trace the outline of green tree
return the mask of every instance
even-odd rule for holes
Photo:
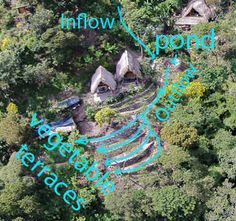
[[[158,165],[159,163],[162,167],[164,169],[167,171],[172,171],[172,172],[178,169],[180,169],[183,167],[181,166],[185,164],[189,165],[192,160],[193,162],[193,158],[190,156],[191,155],[182,149],[182,148],[175,146],[170,145],[168,149],[162,153],[158,160]]]
[[[6,141],[1,139],[0,140],[0,162],[4,164],[6,164],[8,161],[9,156],[10,158],[10,149],[9,145],[7,145]]]
[[[214,67],[201,69],[201,78],[202,82],[206,84],[210,89],[213,89],[220,88],[222,84],[227,78],[227,74],[226,70],[228,70],[224,67],[218,66],[219,67]]]
[[[19,77],[21,72],[20,68],[21,66],[21,60],[18,53],[14,50],[5,50],[1,52],[0,53],[0,85],[2,90],[9,88],[11,84],[16,85],[18,81],[19,79],[20,81]]]
[[[22,166],[20,160],[17,159],[15,155],[15,153],[13,153],[10,158],[8,164],[2,168],[1,167],[0,174],[0,178],[3,182],[7,184],[8,183],[13,183],[18,180],[20,176],[22,173]]]
[[[219,129],[215,135],[214,139],[211,140],[212,142],[213,147],[218,151],[223,150],[228,150],[234,148],[236,144],[236,139],[230,132],[223,129]]]
[[[134,33],[143,41],[148,43],[151,38],[155,37],[156,30],[161,26],[165,26],[163,28],[164,34],[168,28],[174,26],[170,15],[173,11],[181,5],[181,1],[177,0],[162,0],[154,1],[156,0],[146,1],[140,1],[122,0],[121,3],[124,10],[124,20],[128,25],[130,29],[134,31]],[[140,45],[141,53],[143,56],[143,49]]]
[[[214,193],[212,197],[208,200],[207,205],[206,221],[232,221],[236,219],[236,209],[235,211],[236,203],[236,191],[232,183],[230,183],[227,179],[223,184],[223,185],[217,188]]]
[[[236,152],[236,144],[233,149],[224,149],[219,152],[219,155],[220,165],[222,169],[227,175],[228,178],[235,180],[236,178],[236,160],[235,156]]]
[[[206,117],[204,112],[205,110],[201,101],[199,98],[194,98],[190,100],[185,104],[179,104],[175,110],[172,114],[170,123],[174,123],[175,121],[180,122],[189,126],[192,127],[196,128],[198,131],[202,131],[204,129],[205,125],[205,121]]]
[[[17,218],[18,216],[22,216],[30,220],[36,219],[38,217],[40,208],[37,203],[35,196],[31,196],[27,195],[29,191],[29,185],[19,180],[15,181],[17,182],[12,183],[8,183],[0,195],[1,204],[0,207],[0,216],[6,218],[4,219],[9,220],[9,218]]]
[[[145,215],[145,211],[147,208],[147,206],[150,201],[148,202],[148,198],[146,196],[145,192],[142,190],[125,190],[121,191],[117,190],[116,192],[109,195],[105,200],[106,208],[110,210],[113,215],[112,217],[116,220],[119,220],[136,221],[134,220],[141,221],[148,217]]]
[[[73,65],[71,57],[75,56],[75,52],[79,49],[80,44],[80,40],[77,35],[71,32],[63,32],[62,30],[58,30],[58,28],[48,28],[46,32],[43,33],[41,37],[42,41],[40,42],[45,50],[47,55],[53,59],[53,65],[56,67],[63,67],[63,65],[68,65],[69,64]]]
[[[0,178],[4,185],[4,189],[0,193],[0,202],[1,200],[0,209],[0,217],[4,218],[4,219],[8,220],[22,216],[26,218],[28,217],[28,220],[32,220],[36,218],[39,214],[40,206],[39,208],[36,200],[36,196],[33,195],[31,191],[32,181],[31,179],[24,179],[20,176],[22,173],[22,168],[20,160],[16,159],[15,153],[13,153],[7,165],[0,169]]]
[[[35,30],[37,34],[40,35],[46,31],[47,29],[52,27],[54,16],[53,11],[49,10],[46,9],[39,5],[36,9],[36,11],[30,19],[30,27],[34,32]]]
[[[1,119],[0,120],[0,137],[4,139],[7,143],[11,145],[14,144],[20,144],[21,140],[22,142],[23,134],[23,128],[19,122],[19,119],[16,114],[8,113],[6,116]]]
[[[186,148],[193,147],[191,146],[195,145],[198,140],[198,136],[197,131],[196,129],[192,127],[188,127],[188,126],[182,123],[174,123],[171,125],[165,126],[161,131],[161,138],[165,141],[171,144],[180,146]]]
[[[200,216],[199,215],[197,211],[198,203],[193,197],[189,197],[186,193],[177,187],[175,186],[167,186],[155,191],[150,192],[150,196],[152,199],[152,204],[151,204],[156,215],[156,217],[165,218],[171,221],[174,220],[174,221],[191,220],[196,219]]]

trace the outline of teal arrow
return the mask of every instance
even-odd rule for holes
[[[149,132],[149,133],[146,137],[144,141],[141,145],[131,152],[125,156],[119,158],[115,158],[111,159],[111,160],[107,158],[109,160],[107,161],[111,163],[113,162],[117,162],[126,160],[130,158],[137,153],[142,149],[143,149],[143,148],[148,142],[152,134],[152,132]]]
[[[103,145],[102,145],[96,149],[97,152],[105,154],[110,151],[117,149],[126,145],[132,142],[141,132],[145,125],[144,123],[143,123],[136,132],[135,134],[134,134],[128,139],[120,143],[113,145],[108,148],[104,148],[106,147]]]
[[[120,22],[122,25],[126,30],[134,39],[136,41],[147,51],[150,56],[151,60],[154,60],[156,57],[155,53],[154,53],[139,39],[132,31],[123,20],[122,11],[121,13],[121,8],[118,6],[117,8],[120,19]]]

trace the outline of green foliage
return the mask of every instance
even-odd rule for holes
[[[197,212],[197,202],[194,198],[187,195],[182,190],[175,186],[168,186],[154,190],[156,189],[136,190],[132,191],[126,190],[122,192],[118,192],[109,196],[106,199],[106,206],[112,213],[115,220],[121,220],[134,221],[162,219],[174,220],[178,221],[187,220],[199,216]]]
[[[3,32],[4,30],[12,28],[14,24],[14,11],[12,10],[10,10],[3,6],[5,5],[0,1],[0,14],[2,15],[0,21],[0,32]],[[0,35],[1,37],[1,33]]]
[[[0,169],[0,179],[5,183],[13,183],[17,181],[22,172],[22,166],[20,160],[17,159],[15,155],[15,153],[14,152],[11,156],[7,165]]]
[[[117,115],[116,111],[110,108],[106,107],[98,111],[95,115],[95,121],[100,125],[102,125],[104,123],[110,123],[111,119],[115,117]]]
[[[105,52],[111,53],[112,55],[112,53],[116,54],[118,52],[118,48],[116,44],[110,44],[109,42],[103,41],[101,47],[101,48],[105,50]]]
[[[1,203],[0,208],[0,216],[8,220],[11,218],[16,218],[22,216],[31,220],[37,217],[40,209],[37,204],[35,196],[31,195],[32,196],[28,195],[30,186],[31,185],[28,180],[26,184],[21,178],[20,175],[22,171],[21,161],[16,158],[15,154],[12,154],[8,164],[2,168],[1,167],[0,173],[0,177],[4,184],[4,189],[0,193],[0,199]]]
[[[195,145],[198,139],[197,129],[196,131],[196,129],[192,127],[188,127],[188,126],[182,123],[173,123],[172,125],[166,126],[161,130],[161,138],[165,141],[171,144],[180,146],[185,148],[189,148]]]
[[[112,212],[113,216],[112,217],[116,220],[128,220],[133,221],[137,220],[140,221],[145,219],[145,208],[147,208],[147,204],[145,203],[150,203],[145,195],[145,192],[142,190],[137,190],[131,191],[127,190],[125,191],[121,191],[117,190],[114,194],[109,194],[109,195],[105,200],[107,210],[108,209]]]
[[[233,149],[228,149],[230,150],[224,149],[219,152],[219,155],[220,165],[222,169],[227,175],[227,177],[233,180],[236,180],[236,160],[235,156],[236,152],[236,144]]]
[[[146,78],[153,78],[154,76],[155,80],[159,80],[160,78],[161,73],[160,75],[160,73],[156,73],[156,71],[152,69],[150,64],[148,63],[150,62],[144,61],[141,63],[142,74],[143,73]]]
[[[33,9],[31,16],[22,16],[23,22],[17,21],[16,9],[11,9],[9,0],[0,0],[0,106],[2,113],[0,111],[0,221],[7,221],[86,221],[113,221],[117,220],[138,221],[161,220],[186,221],[212,221],[235,220],[235,158],[236,108],[235,104],[236,92],[235,82],[236,78],[236,36],[234,30],[236,23],[236,10],[233,1],[208,0],[208,4],[217,6],[216,21],[193,26],[191,32],[200,37],[208,33],[211,28],[215,27],[215,48],[210,50],[191,50],[191,56],[183,51],[178,54],[181,60],[193,63],[199,71],[199,81],[192,81],[183,98],[171,115],[170,122],[161,124],[161,141],[166,141],[163,146],[161,155],[153,166],[146,170],[116,178],[117,190],[105,199],[106,210],[102,205],[103,201],[96,188],[90,185],[82,185],[82,177],[74,170],[66,165],[57,165],[65,160],[54,152],[46,152],[46,161],[59,175],[88,200],[79,213],[75,213],[64,203],[62,199],[46,188],[41,178],[34,179],[34,184],[27,170],[22,168],[21,163],[12,152],[19,148],[21,142],[32,143],[36,145],[29,145],[30,150],[39,156],[43,153],[43,140],[32,140],[32,134],[25,130],[25,119],[37,111],[48,122],[62,115],[51,110],[52,101],[61,97],[60,92],[71,91],[78,93],[87,92],[92,75],[97,66],[102,65],[115,72],[115,62],[122,49],[135,45],[132,38],[118,23],[117,5],[121,3],[124,20],[137,36],[154,51],[156,34],[178,35],[174,27],[174,13],[179,14],[187,1],[173,0],[137,0],[114,1],[106,0],[91,1],[73,0],[46,1],[32,0],[27,1]],[[116,21],[113,30],[60,30],[60,13],[76,18],[79,12],[85,11],[92,17],[114,17]],[[96,120],[99,124],[108,123],[117,115],[112,109],[103,109],[96,114],[98,108],[88,106],[86,110],[88,120]],[[142,71],[146,78],[159,82],[161,74],[151,70],[149,62],[142,65]],[[131,87],[129,92],[122,92],[118,97],[107,100],[108,104],[120,101],[141,91]],[[64,141],[72,142],[81,135],[77,130],[69,134],[62,134]],[[89,154],[90,164],[94,157],[91,149],[80,145],[73,145],[83,154]],[[168,49],[162,55],[168,57],[172,51]],[[221,183],[228,178],[232,183],[228,181]]]
[[[106,104],[109,104],[107,105],[112,104],[118,102],[118,99],[117,98],[113,96],[109,96],[106,100],[106,102],[105,100]]]
[[[202,131],[204,126],[205,118],[204,109],[202,104],[199,99],[195,98],[196,99],[192,99],[187,102],[186,105],[180,105],[176,108],[171,117],[171,122],[176,122],[174,121],[181,122],[188,125],[189,126],[199,129],[199,131]]]
[[[33,79],[33,83],[34,81],[36,83],[38,87],[42,87],[44,85],[48,84],[48,82],[52,77],[55,73],[55,69],[51,68],[48,63],[47,61],[42,61],[42,62],[35,65],[27,65],[25,68],[25,73]]]
[[[214,139],[212,139],[212,144],[213,146],[217,151],[224,150],[224,149],[227,150],[234,148],[236,144],[236,140],[235,136],[233,136],[230,132],[223,129],[219,129],[215,135]]]
[[[161,190],[151,192],[152,203],[153,209],[158,215],[171,221],[173,220],[178,221],[187,220],[192,218],[196,218],[200,215],[196,212],[197,205],[197,201],[192,197],[190,197],[180,189],[178,187],[174,186],[168,186],[160,189]]]
[[[9,160],[8,164],[0,169],[0,179],[4,184],[4,188],[0,192],[0,198],[1,202],[0,207],[0,217],[4,220],[24,220],[33,221],[37,220],[42,221],[54,221],[62,219],[66,221],[70,219],[66,219],[64,214],[66,213],[68,218],[68,210],[64,206],[63,201],[56,197],[53,192],[45,188],[45,185],[41,186],[39,183],[35,184],[32,177],[26,176],[21,176],[24,175],[22,164],[21,161],[17,159],[14,152]]]
[[[0,207],[0,216],[5,217],[6,217],[6,219],[12,218],[20,216],[29,217],[31,216],[36,218],[38,215],[39,208],[37,208],[37,205],[36,200],[34,196],[28,196],[27,193],[27,185],[20,181],[16,181],[16,182],[6,185],[5,189],[4,190],[0,195],[1,204]],[[33,219],[28,219],[31,220]]]
[[[166,170],[167,171],[173,171],[177,169],[181,169],[183,167],[181,166],[185,164],[189,165],[192,160],[191,156],[186,152],[180,148],[175,146],[171,146],[170,149],[161,155],[158,161],[161,164],[162,168]]]
[[[201,70],[201,78],[203,83],[207,84],[207,85],[210,89],[214,89],[219,88],[221,87],[223,82],[227,79],[227,75],[226,68],[224,67],[211,67],[211,69],[208,68],[206,69]]]
[[[7,163],[10,156],[10,149],[9,145],[7,145],[6,141],[1,139],[0,140],[0,165],[1,163],[5,164]]]
[[[208,200],[207,205],[208,210],[206,214],[206,220],[209,221],[216,221],[214,220],[220,221],[231,220],[235,220],[236,216],[236,212],[235,208],[236,204],[236,192],[234,187],[233,189],[233,184],[226,180],[221,187],[218,187],[215,191],[213,196]]]
[[[23,129],[19,122],[19,117],[18,119],[17,115],[10,113],[9,112],[6,116],[1,119],[0,120],[0,137],[4,139],[9,145],[17,143],[20,144],[21,142],[23,137],[22,136]]]
[[[95,116],[97,111],[97,108],[93,106],[87,106],[85,111],[86,115],[86,116],[89,120],[94,121],[95,120]]]
[[[56,28],[48,28],[47,31],[42,34],[41,38],[43,47],[47,50],[47,54],[53,59],[53,65],[61,67],[66,64],[70,64],[71,62],[71,57],[76,54],[75,53],[78,47],[79,38],[74,33],[68,32],[66,33]]]
[[[46,31],[49,28],[51,28],[54,17],[53,11],[49,10],[46,9],[39,5],[36,9],[36,11],[32,17],[30,19],[30,28],[34,31],[39,35]]]
[[[8,87],[12,84],[16,85],[19,79],[20,71],[20,66],[21,64],[19,54],[15,51],[11,50],[5,50],[1,52],[0,53],[0,84],[2,89],[10,88]]]

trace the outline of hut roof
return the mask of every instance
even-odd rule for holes
[[[186,8],[185,7],[182,13],[182,17],[175,23],[180,25],[185,24],[193,25],[197,24],[201,22],[205,22],[209,20],[213,15],[213,12],[210,7],[208,7],[205,1],[206,0],[191,0],[188,4]],[[195,16],[188,16],[193,10],[195,12],[199,15]]]
[[[188,16],[190,17],[183,17],[177,20],[176,24],[179,25],[196,25],[200,23],[206,23],[208,20],[202,17],[194,17],[190,16],[192,17]]]
[[[107,85],[113,90],[115,90],[117,85],[113,75],[103,67],[101,66],[99,66],[96,71],[92,78],[91,87],[91,93],[95,93],[96,90],[98,86],[101,82]]]
[[[119,81],[123,78],[125,74],[129,71],[131,72],[139,78],[142,78],[142,75],[140,69],[140,65],[137,59],[133,57],[131,53],[130,53],[126,50],[125,50],[116,66],[116,71],[115,78]]]
[[[29,5],[26,1],[20,0],[11,0],[11,7],[17,9],[23,7],[28,7]]]

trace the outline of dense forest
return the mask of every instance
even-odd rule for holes
[[[124,0],[120,1],[102,0],[24,0],[17,4],[27,5],[27,13],[19,14],[10,0],[0,0],[0,170],[0,221],[117,221],[121,220],[136,221],[236,221],[236,215],[236,45],[236,4],[234,0],[205,0],[214,10],[214,17],[206,23],[200,23],[185,31],[175,25],[175,16],[180,14],[189,1],[185,0]],[[122,6],[125,22],[148,47],[155,50],[155,35],[162,34],[169,36],[179,34],[183,35],[194,34],[201,36],[215,29],[215,49],[204,49],[191,48],[191,52],[184,47],[176,52],[170,48],[161,51],[157,58],[158,63],[164,57],[170,57],[178,53],[178,57],[187,63],[193,64],[198,71],[197,76],[190,84],[176,108],[171,114],[170,120],[158,125],[163,146],[160,156],[151,167],[129,174],[124,174],[116,178],[117,187],[114,192],[105,198],[91,182],[84,182],[82,175],[68,165],[59,166],[61,159],[54,151],[45,153],[42,146],[43,140],[36,139],[34,131],[29,127],[30,119],[35,112],[48,122],[61,118],[71,113],[71,110],[59,111],[52,106],[56,101],[60,101],[66,91],[81,96],[88,92],[91,78],[99,64],[113,73],[120,55],[127,48],[143,57],[142,72],[147,80],[159,81],[162,75],[151,68],[148,55],[120,25],[117,10],[118,5]],[[71,185],[79,194],[87,199],[79,212],[74,212],[44,184],[42,179],[37,177],[21,164],[15,155],[22,143],[27,143],[30,150],[52,167],[62,179]],[[84,12],[93,17],[107,17],[117,19],[112,29],[75,29],[61,30],[60,21],[62,12],[70,18]],[[101,109],[99,105],[89,105],[85,111],[87,118],[99,125],[110,123],[111,119],[118,122],[125,121],[123,117],[109,108]],[[91,162],[97,157],[94,150],[86,146],[74,146],[87,156]],[[76,129],[69,133],[61,133],[65,141],[70,142],[82,134]],[[177,73],[171,80],[167,89],[166,96],[172,83],[177,83],[183,73]],[[158,123],[153,109],[148,115],[154,125]],[[165,95],[155,109],[167,102]],[[136,92],[131,87],[128,96],[132,98]],[[117,103],[118,99],[109,99],[106,104]]]

